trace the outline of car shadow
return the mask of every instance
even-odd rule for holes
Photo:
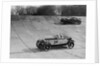
[[[48,50],[41,50],[37,48],[34,48],[30,49],[32,48],[28,49],[24,49],[23,51],[27,53],[31,53],[44,52],[48,52],[54,50],[59,50],[68,49],[66,47],[62,47],[58,46],[57,47],[53,46]]]
[[[39,48],[34,48],[32,49],[24,49],[23,51],[27,53],[33,53],[42,52],[42,50],[37,49]]]
[[[65,24],[59,23],[55,23],[55,25],[81,25],[79,24],[71,24],[67,23]]]
[[[67,49],[67,47],[63,46],[53,46],[49,49],[52,50],[56,50]]]

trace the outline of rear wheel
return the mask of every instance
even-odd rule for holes
[[[49,50],[50,48],[50,44],[43,41],[38,42],[37,40],[37,47],[41,50]]]
[[[46,44],[44,48],[46,49],[44,50],[49,50],[51,48],[50,44]]]

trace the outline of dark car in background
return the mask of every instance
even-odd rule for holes
[[[68,24],[73,24],[77,25],[81,24],[81,19],[73,17],[71,18],[61,18],[60,23],[61,24],[65,25]]]

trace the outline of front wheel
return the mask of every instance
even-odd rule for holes
[[[74,43],[72,41],[69,45],[68,43],[68,48],[71,49],[74,47]]]

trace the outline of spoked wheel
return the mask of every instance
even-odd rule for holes
[[[74,43],[72,41],[69,45],[68,43],[68,48],[71,49],[74,47]]]
[[[39,40],[36,42],[36,45],[39,49],[39,45],[41,41]]]
[[[50,48],[50,44],[46,44],[46,42],[42,41],[38,42],[37,40],[37,47],[41,50],[49,50]]]
[[[48,44],[47,45],[46,44],[44,48],[46,49],[44,50],[49,50],[50,49],[50,45]]]

